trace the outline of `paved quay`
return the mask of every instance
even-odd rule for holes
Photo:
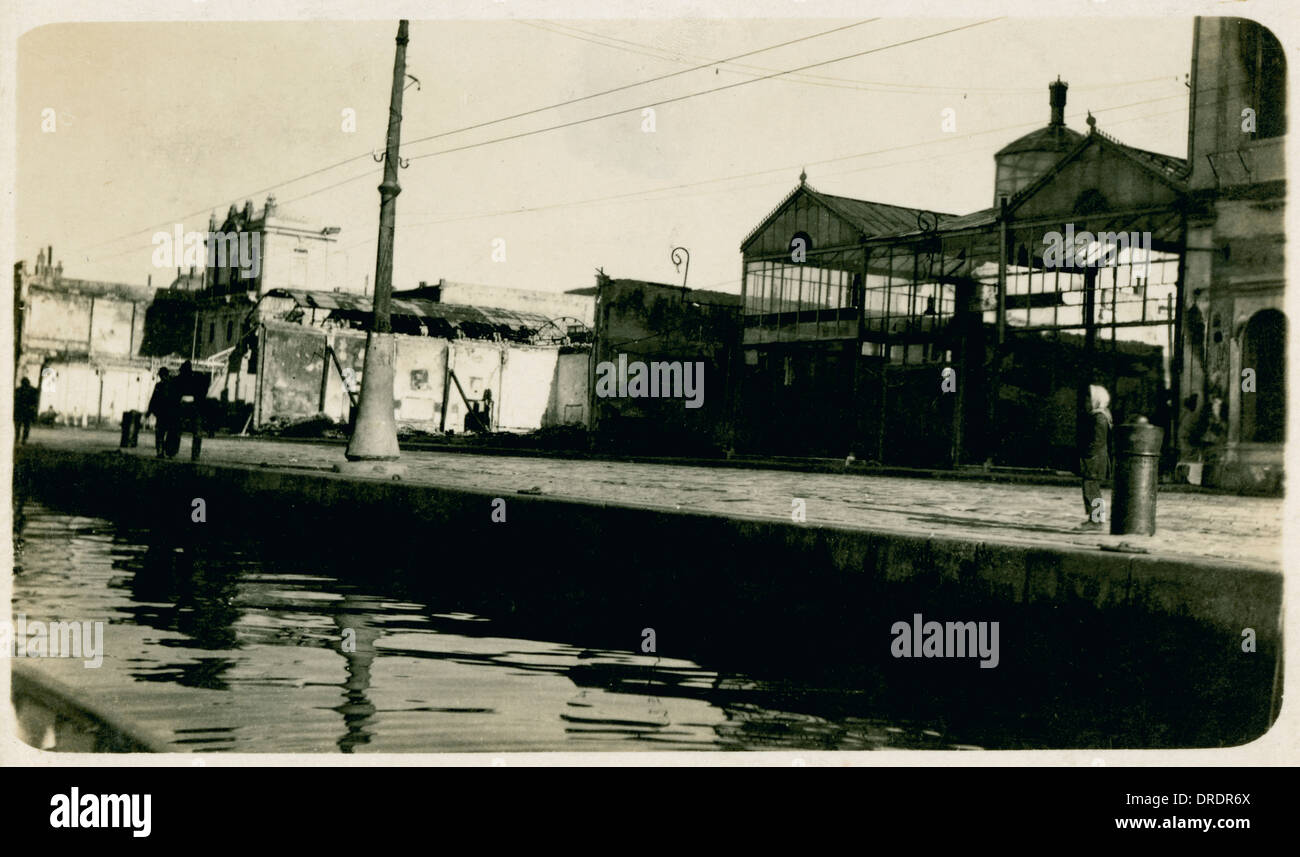
[[[1032,546],[1041,549],[1136,549],[1161,557],[1243,563],[1255,567],[1279,568],[1282,563],[1283,499],[1188,492],[1161,493],[1158,506],[1157,533],[1153,536],[1115,536],[1076,529],[1084,514],[1078,487],[984,483],[968,480],[944,480],[619,462],[409,451],[402,454],[406,482],[497,493],[506,498],[520,491],[591,502],[790,521],[794,498],[804,500],[807,524]],[[203,441],[203,463],[274,467],[298,471],[327,469],[343,460],[342,445],[217,436]],[[30,444],[85,451],[117,449],[117,432],[58,428],[34,428]],[[142,432],[139,446],[123,453],[153,457],[153,435]],[[188,435],[174,466],[188,466]]]

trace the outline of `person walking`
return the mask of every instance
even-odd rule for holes
[[[155,420],[155,443],[156,457],[161,458],[166,456],[168,435],[172,428],[175,410],[172,400],[172,389],[173,383],[169,369],[164,367],[159,370],[158,379],[151,395],[146,415],[152,415]]]
[[[1100,482],[1108,477],[1110,466],[1110,451],[1113,420],[1109,409],[1110,397],[1106,389],[1098,385],[1090,385],[1088,412],[1081,422],[1080,441],[1080,468],[1083,498],[1087,517],[1080,526],[1085,529],[1102,529],[1106,519],[1105,503],[1101,490]]]
[[[32,386],[28,378],[23,377],[15,393],[14,411],[15,437],[20,443],[25,444],[29,437],[31,426],[37,417],[39,405],[39,390]]]
[[[203,407],[206,396],[206,387],[204,377],[194,372],[191,361],[185,361],[181,366],[177,380],[178,416],[176,435],[171,455],[178,453],[182,434],[187,430],[192,434],[191,461],[198,461],[201,451],[203,428]]]

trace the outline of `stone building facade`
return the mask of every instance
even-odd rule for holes
[[[1189,135],[1191,213],[1188,223],[1183,321],[1183,417],[1180,444],[1186,472],[1193,481],[1240,490],[1277,490],[1281,484],[1286,423],[1286,357],[1287,321],[1284,310],[1286,66],[1281,44],[1265,27],[1247,20],[1226,17],[1197,19],[1191,79],[1193,91]]]

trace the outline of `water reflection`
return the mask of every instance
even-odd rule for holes
[[[353,749],[370,741],[371,734],[368,730],[377,709],[367,696],[371,683],[371,668],[377,655],[375,642],[382,636],[382,631],[375,626],[366,611],[367,602],[350,593],[344,594],[336,610],[331,611],[331,617],[338,632],[338,651],[345,660],[347,679],[342,683],[343,701],[335,710],[343,716],[346,730],[336,743],[340,751],[350,753]]]
[[[413,597],[401,575],[368,573],[364,583],[334,575],[328,562],[292,555],[265,544],[186,539],[176,533],[125,528],[103,520],[66,514],[28,502],[16,509],[15,611],[34,617],[75,617],[106,621],[106,653],[102,669],[73,671],[64,662],[41,662],[65,682],[112,701],[116,711],[170,737],[175,750],[271,752],[481,752],[605,749],[857,749],[955,746],[930,724],[898,723],[873,715],[874,699],[857,689],[765,680],[688,661],[513,633],[508,623],[461,610],[464,605]]]

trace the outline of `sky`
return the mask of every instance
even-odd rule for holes
[[[440,279],[554,291],[593,286],[595,273],[680,284],[670,253],[678,245],[690,250],[689,286],[740,292],[741,240],[807,175],[809,185],[828,193],[954,213],[992,206],[994,151],[1048,121],[1048,82],[1068,81],[1067,124],[1082,132],[1090,109],[1100,129],[1128,144],[1185,158],[1192,18],[1179,19],[856,19],[411,22],[406,71],[420,80],[404,91],[402,158],[394,256],[394,288]],[[282,209],[317,225],[341,227],[329,270],[355,284],[374,275],[381,167],[369,155],[384,148],[396,28],[393,22],[47,24],[19,38],[16,251],[31,266],[40,248],[52,244],[67,276],[163,286],[175,273],[152,265],[155,231],[207,230],[208,215],[250,198],[260,210],[270,187]],[[618,87],[620,91],[500,122],[494,121]],[[46,108],[54,110],[54,132],[42,130]],[[355,131],[346,130],[345,110],[355,110]],[[730,62],[716,61],[795,41]],[[798,74],[768,76],[816,63]]]

